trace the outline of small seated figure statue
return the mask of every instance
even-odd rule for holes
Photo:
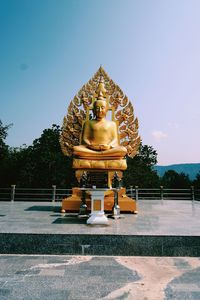
[[[118,137],[117,124],[113,121],[106,120],[107,110],[108,112],[108,106],[106,101],[101,91],[100,92],[96,100],[94,101],[93,108],[94,119],[85,121],[83,127],[82,134],[81,145],[75,146],[73,148],[73,154],[81,158],[98,159],[119,159],[123,158],[127,154],[127,150],[124,146],[120,146],[118,141]]]

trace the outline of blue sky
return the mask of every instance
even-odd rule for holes
[[[194,0],[69,0],[0,0],[0,118],[4,124],[13,123],[6,142],[11,146],[30,145],[34,139],[39,137],[44,129],[50,127],[54,123],[61,125],[69,102],[83,85],[92,77],[101,64],[109,75],[121,88],[133,103],[140,126],[139,132],[144,144],[152,145],[158,151],[158,163],[163,165],[175,163],[181,163],[200,162],[200,141],[199,137],[200,117],[200,0]]]

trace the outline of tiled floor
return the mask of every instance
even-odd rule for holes
[[[0,233],[25,233],[74,234],[98,234],[103,235],[107,234],[122,235],[155,235],[200,236],[200,217],[200,202],[194,201],[180,201],[166,200],[162,201],[158,200],[140,200],[138,204],[139,215],[125,214],[124,217],[118,220],[109,219],[109,226],[87,226],[85,220],[79,220],[76,216],[76,214],[69,214],[65,215],[60,213],[60,203],[56,203],[53,207],[52,203],[38,202],[0,202]]]

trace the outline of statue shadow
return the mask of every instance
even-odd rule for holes
[[[51,223],[53,224],[86,224],[86,218],[79,219],[77,215],[70,215],[62,217],[56,219],[56,220]]]
[[[23,211],[43,211],[48,212],[46,211],[50,212],[48,211],[53,212],[60,212],[60,207],[49,206],[35,205],[33,206],[32,206],[28,208],[27,208]]]

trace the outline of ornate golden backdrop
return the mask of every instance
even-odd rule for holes
[[[82,128],[83,123],[88,116],[93,107],[93,103],[98,94],[99,87],[103,93],[103,95],[106,99],[110,110],[112,110],[112,118],[118,125],[120,145],[125,146],[127,150],[127,155],[133,158],[137,153],[141,140],[138,134],[138,119],[134,117],[134,109],[132,104],[117,84],[116,85],[101,66],[94,75],[80,90],[70,103],[68,109],[67,114],[64,118],[60,140],[61,147],[64,154],[68,156],[71,156],[73,152],[73,146],[80,145]]]

